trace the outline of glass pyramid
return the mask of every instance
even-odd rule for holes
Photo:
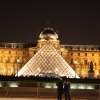
[[[59,53],[55,47],[54,47],[50,41],[46,41],[46,42],[33,57],[27,62],[17,74],[16,76],[48,76],[46,77],[51,76],[59,77],[64,76],[71,78],[75,78],[73,77],[79,78],[79,77],[75,72],[65,60]]]

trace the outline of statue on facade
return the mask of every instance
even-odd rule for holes
[[[89,78],[93,79],[94,77],[94,72],[93,68],[93,64],[92,60],[89,64],[89,65],[88,78]]]

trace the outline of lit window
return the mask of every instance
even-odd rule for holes
[[[15,73],[19,72],[18,71],[18,67],[15,66]]]
[[[85,53],[85,56],[87,56],[87,53]]]
[[[10,67],[8,65],[8,74],[10,71]]]
[[[17,60],[17,63],[21,62],[20,61],[19,57]]]

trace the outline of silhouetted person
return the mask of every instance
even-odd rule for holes
[[[64,88],[65,100],[71,100],[71,96],[70,89],[70,83],[67,78],[66,80],[65,78],[64,84]]]
[[[58,100],[62,100],[63,88],[63,83],[62,78],[59,78],[59,79],[56,85],[57,85],[57,96]]]

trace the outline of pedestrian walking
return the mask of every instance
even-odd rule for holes
[[[57,84],[56,83],[57,87],[57,96],[58,100],[62,100],[63,88],[63,82],[62,78],[59,78]]]
[[[70,83],[68,79],[65,79],[64,84],[64,90],[65,100],[71,100],[71,96],[70,89]]]

